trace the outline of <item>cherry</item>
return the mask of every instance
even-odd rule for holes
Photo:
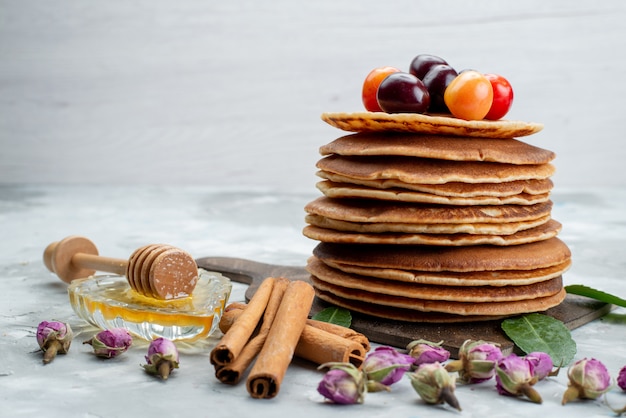
[[[493,101],[490,110],[484,118],[490,120],[496,120],[500,119],[506,115],[512,106],[514,95],[512,87],[508,80],[501,76],[496,74],[483,74],[491,83],[493,90]]]
[[[380,112],[382,110],[378,104],[377,97],[377,93],[378,87],[384,78],[386,78],[389,74],[400,71],[400,69],[389,66],[375,68],[369,73],[364,81],[362,89],[362,101],[366,110],[373,112]]]
[[[442,58],[434,55],[428,54],[420,54],[415,57],[412,61],[409,68],[409,72],[417,77],[422,80],[431,67],[441,64],[447,65],[448,63]]]
[[[453,116],[461,119],[470,120],[481,120],[486,116],[492,104],[493,98],[493,89],[489,80],[482,74],[476,71],[468,70],[460,73],[448,86],[445,91],[444,96],[445,103]]]
[[[429,92],[430,100],[429,112],[437,113],[445,113],[449,112],[444,100],[444,92],[448,86],[458,75],[455,69],[448,65],[444,64],[439,64],[430,68],[422,80]]]
[[[396,72],[387,76],[380,84],[378,88],[377,99],[379,105],[384,112],[391,113],[426,113],[430,104],[430,97],[427,89],[422,81],[413,74],[402,72]]]

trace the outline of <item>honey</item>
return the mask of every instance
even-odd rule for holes
[[[123,327],[136,336],[148,340],[163,337],[176,341],[193,342],[208,338],[217,328],[232,288],[230,280],[218,273],[199,269],[199,279],[194,291],[189,297],[165,301],[147,297],[136,292],[129,286],[126,277],[118,275],[103,275],[74,280],[68,288],[70,303],[77,315],[91,324],[103,329]]]

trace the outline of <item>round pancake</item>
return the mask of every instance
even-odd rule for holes
[[[523,194],[542,194],[549,193],[553,187],[553,182],[550,178],[542,179],[518,180],[509,182],[495,183],[474,183],[452,182],[440,184],[421,184],[407,183],[394,179],[387,179],[369,180],[355,179],[321,170],[316,173],[319,177],[338,183],[356,184],[376,189],[398,188],[433,194],[442,196],[459,197],[491,196],[502,197]]]
[[[322,261],[330,267],[349,273],[410,283],[446,285],[453,286],[507,286],[528,285],[560,276],[568,270],[571,265],[571,260],[549,267],[526,270],[515,270],[468,272],[435,272],[413,271],[385,268],[363,267],[340,263],[335,263],[329,260]]]
[[[459,233],[474,234],[507,235],[539,226],[547,222],[551,219],[550,215],[527,221],[500,223],[479,223],[451,224],[443,223],[421,224],[417,223],[413,224],[403,223],[362,223],[337,220],[314,214],[306,214],[305,221],[309,224],[323,228],[349,232],[370,233],[416,233],[439,234],[455,234]]]
[[[449,314],[462,315],[508,316],[525,313],[543,311],[558,304],[564,300],[566,293],[562,287],[554,295],[514,301],[494,302],[468,302],[446,301],[419,299],[380,294],[356,289],[351,289],[325,282],[312,274],[311,281],[315,289],[335,295],[344,300],[349,300],[377,305],[388,308],[405,309],[423,312],[437,312]],[[318,293],[319,298],[324,298]]]
[[[366,222],[417,223],[421,224],[444,223],[501,223],[526,221],[541,218],[550,214],[552,206],[551,201],[531,205],[469,206],[452,206],[417,204],[412,204],[404,202],[389,202],[366,199],[333,199],[323,196],[308,203],[305,207],[305,212],[333,219],[354,222]]]
[[[518,180],[545,179],[551,177],[555,171],[555,167],[551,164],[527,165],[518,165],[501,163],[481,162],[452,161],[398,156],[349,156],[329,155],[319,160],[316,165],[318,169],[356,180],[378,180],[393,179],[412,184],[441,184],[451,182],[478,183],[498,183]]]
[[[571,252],[565,243],[556,237],[551,239],[528,244],[501,247],[488,245],[460,247],[426,246],[375,245],[319,243],[313,250],[313,254],[324,262],[329,261],[363,267],[385,268],[437,272],[449,271],[458,272],[494,271],[507,270],[529,270],[553,266],[560,264],[571,259]]]
[[[469,137],[508,138],[522,137],[536,133],[543,129],[543,125],[538,123],[505,120],[491,121],[486,120],[474,121],[469,121],[447,116],[435,116],[407,113],[389,114],[382,112],[365,112],[345,113],[325,113],[321,115],[322,120],[332,126],[346,131],[355,132],[406,132],[445,135],[452,135]]]
[[[342,307],[354,312],[376,317],[397,321],[401,321],[417,323],[456,323],[498,320],[510,316],[527,313],[544,311],[559,304],[565,299],[566,293],[564,289],[555,296],[520,302],[517,302],[517,307],[519,312],[499,315],[495,314],[479,315],[464,315],[450,314],[438,312],[425,312],[409,309],[396,308],[368,302],[343,298],[332,292],[316,288],[316,294],[318,298],[333,305]]]
[[[332,198],[361,198],[394,201],[434,204],[453,205],[496,205],[511,204],[526,205],[539,203],[548,201],[550,197],[550,193],[532,195],[523,193],[515,195],[501,197],[495,196],[453,197],[443,196],[397,188],[381,189],[373,189],[365,186],[355,185],[347,183],[337,183],[327,180],[316,183],[316,187],[326,196]]]
[[[505,246],[525,244],[549,239],[557,236],[563,226],[555,220],[551,220],[542,225],[509,235],[448,234],[425,234],[403,233],[359,233],[340,231],[309,225],[302,230],[305,237],[324,242],[346,244],[375,244],[400,245],[459,246],[486,245]]]
[[[464,302],[475,302],[480,303],[514,301],[539,298],[553,295],[561,290],[563,285],[561,276],[529,285],[509,286],[480,286],[476,287],[462,286],[430,285],[400,282],[347,273],[332,268],[312,256],[308,261],[306,269],[317,279],[331,285],[354,290],[400,297],[404,299],[415,299],[439,301]]]
[[[328,144],[320,146],[320,155],[326,155],[335,154],[351,156],[366,156],[385,155],[406,156],[461,161],[477,161],[519,164],[543,164],[551,162],[556,156],[554,152],[531,145],[515,139],[504,141],[500,139],[486,138],[463,138],[451,136],[410,134],[398,133],[359,133],[341,137]]]

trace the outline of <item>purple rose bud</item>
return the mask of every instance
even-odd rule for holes
[[[68,324],[56,321],[43,321],[38,325],[36,337],[39,346],[44,352],[43,363],[46,364],[50,363],[56,356],[56,354],[66,354],[70,347],[73,336],[72,330]]]
[[[411,385],[421,398],[428,404],[441,404],[445,403],[460,411],[461,407],[454,393],[455,387],[455,378],[438,362],[432,363],[425,363],[419,366],[415,372],[407,374],[411,381]]]
[[[156,339],[151,342],[148,349],[148,353],[145,357],[147,364],[143,366],[146,371],[151,374],[158,375],[163,379],[166,380],[174,369],[179,367],[179,354],[175,344],[170,340],[162,337]]]
[[[541,395],[531,387],[538,381],[534,373],[534,368],[531,362],[524,358],[521,358],[514,354],[511,354],[499,360],[496,366],[496,387],[499,394],[511,396],[525,396],[535,403],[542,403]]]
[[[531,352],[524,357],[529,362],[530,362],[533,367],[534,376],[539,380],[542,380],[548,376],[551,375],[553,367],[553,362],[551,358],[547,353],[541,352]]]
[[[626,391],[626,366],[624,366],[619,372],[618,376],[617,381],[618,386],[624,391]]]
[[[449,362],[445,367],[450,372],[458,371],[459,375],[459,380],[465,383],[477,383],[491,379],[495,373],[495,367],[497,363],[503,356],[501,350],[496,344],[483,341],[466,340],[459,349],[459,359]]]
[[[448,360],[450,356],[450,352],[447,350],[441,347],[442,342],[435,343],[424,340],[416,340],[407,345],[408,354],[414,358],[414,366],[418,366],[422,364],[438,362],[442,363]]]
[[[85,341],[84,344],[89,344],[93,347],[95,356],[106,358],[113,358],[127,351],[132,343],[132,337],[126,329],[122,328],[116,328],[114,329],[101,331],[89,340]]]
[[[577,399],[595,399],[612,388],[610,375],[605,365],[596,359],[589,359],[585,358],[574,363],[568,370],[569,385],[563,396],[562,403],[563,405],[570,401]]]
[[[390,385],[400,380],[406,371],[410,369],[414,361],[413,357],[407,354],[400,353],[396,349],[386,346],[376,347],[376,349],[367,355],[363,363],[363,370],[365,371],[368,381],[368,391],[377,391],[385,389]]]
[[[320,368],[330,367],[330,369],[324,376],[320,382],[317,389],[322,396],[331,402],[338,404],[358,404],[363,403],[364,395],[366,391],[365,381],[366,379],[363,372],[358,370],[352,363],[328,363],[320,366]]]

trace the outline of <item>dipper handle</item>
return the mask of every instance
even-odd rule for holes
[[[122,275],[126,274],[126,268],[128,264],[127,260],[117,259],[99,256],[98,251],[93,242],[86,238],[81,236],[69,236],[60,241],[49,244],[46,248],[43,255],[44,263],[49,270],[57,275],[64,282],[69,283],[74,279],[87,277],[92,275],[97,271],[104,271]]]

